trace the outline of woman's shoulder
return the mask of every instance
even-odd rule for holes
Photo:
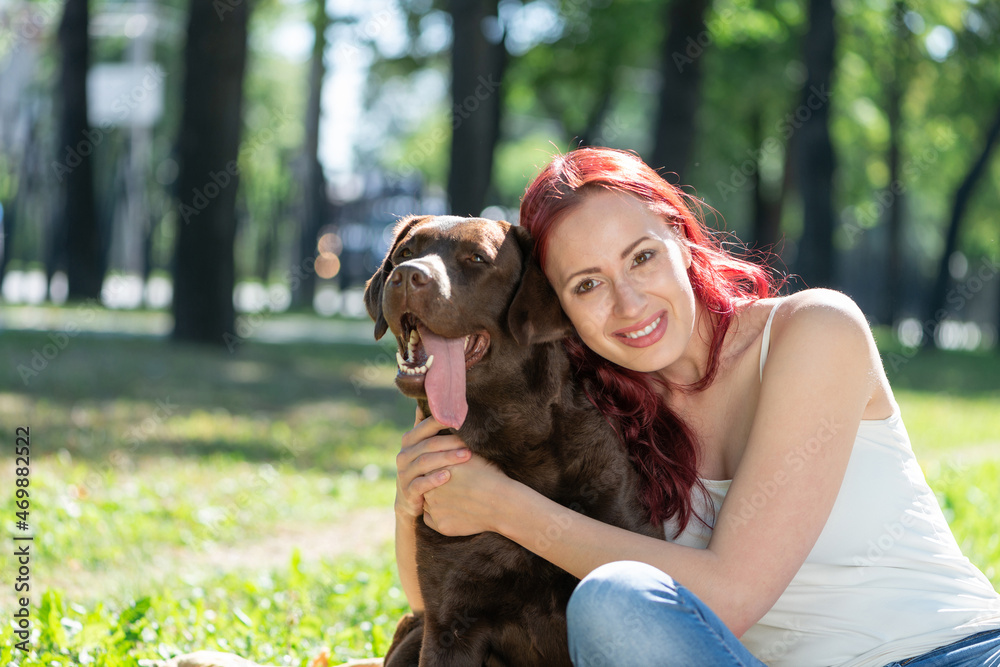
[[[812,288],[774,299],[773,325],[770,334],[772,343],[777,344],[781,341],[785,346],[800,347],[795,345],[796,341],[801,342],[803,347],[809,348],[821,344],[829,348],[839,349],[847,354],[874,350],[874,341],[868,321],[860,308],[848,295],[835,290],[823,288]]]
[[[786,296],[766,300],[774,304],[775,312],[775,327],[779,326],[777,320],[781,320],[785,327],[794,322],[796,326],[807,327],[818,325],[831,325],[870,330],[868,321],[859,306],[848,295],[832,289],[822,288],[811,288]]]

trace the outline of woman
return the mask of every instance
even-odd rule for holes
[[[610,527],[554,503],[472,455],[455,435],[435,436],[441,425],[427,417],[405,436],[398,459],[397,557],[404,589],[414,609],[422,608],[413,558],[413,521],[422,514],[427,525],[449,536],[496,531],[582,579],[568,607],[570,652],[576,665],[827,665],[1000,665],[1000,598],[986,579],[961,553],[915,460],[865,317],[848,296],[817,288],[778,298],[765,269],[729,255],[689,210],[681,193],[631,153],[588,147],[555,158],[529,187],[521,204],[521,222],[536,239],[536,256],[577,333],[565,342],[596,407],[620,424],[624,441],[644,479],[643,500],[653,519],[667,521],[667,542]],[[533,537],[554,524],[562,527],[561,537],[542,549]]]

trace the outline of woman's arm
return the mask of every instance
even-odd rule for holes
[[[739,637],[771,608],[806,558],[826,522],[841,485],[860,420],[881,376],[878,356],[867,323],[857,306],[846,296],[825,290],[810,290],[787,298],[773,324],[771,351],[750,436],[707,549],[689,548],[631,533],[571,511],[499,473],[482,473],[492,466],[454,465],[449,483],[426,494],[428,525],[448,535],[494,530],[580,578],[602,564],[618,560],[640,560],[664,570],[706,602]]]
[[[404,594],[412,611],[423,611],[424,605],[417,577],[416,556],[416,537],[415,530],[416,520],[397,511],[395,526],[395,554],[398,572]]]
[[[418,406],[416,412],[416,422],[414,428],[403,436],[401,450],[396,458],[397,472],[395,543],[396,562],[403,591],[412,610],[421,611],[424,605],[417,577],[416,550],[416,523],[424,511],[424,494],[446,482],[452,473],[445,466],[468,461],[471,453],[457,436],[440,436],[434,435],[443,427],[433,419],[425,419]]]

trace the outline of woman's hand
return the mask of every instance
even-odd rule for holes
[[[508,496],[504,490],[504,485],[511,482],[510,478],[482,457],[474,455],[464,464],[450,469],[450,480],[446,483],[424,493],[424,524],[444,535],[453,537],[472,535],[489,531],[495,532],[501,504]]]
[[[415,428],[403,435],[401,452],[396,456],[397,474],[397,489],[395,507],[397,514],[414,520],[424,513],[424,494],[448,481],[451,474],[450,466],[468,461],[472,455],[458,435],[435,435],[445,428],[432,417],[425,419],[418,405],[416,412]]]

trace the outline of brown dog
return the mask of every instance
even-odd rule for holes
[[[364,299],[375,324],[376,340],[390,329],[399,343],[397,385],[403,393],[417,399],[423,411],[456,430],[470,450],[497,465],[505,474],[568,507],[610,524],[662,539],[664,527],[651,524],[638,499],[637,475],[615,432],[573,381],[569,361],[559,340],[572,331],[555,294],[531,256],[531,239],[525,230],[502,221],[444,216],[403,218],[396,228],[395,240],[380,269],[368,283]],[[564,610],[578,579],[495,532],[460,538],[445,537],[419,521],[417,527],[417,569],[426,611],[401,619],[385,661],[387,667],[467,666],[555,667],[569,664]],[[563,528],[555,524],[539,541],[558,539]]]

